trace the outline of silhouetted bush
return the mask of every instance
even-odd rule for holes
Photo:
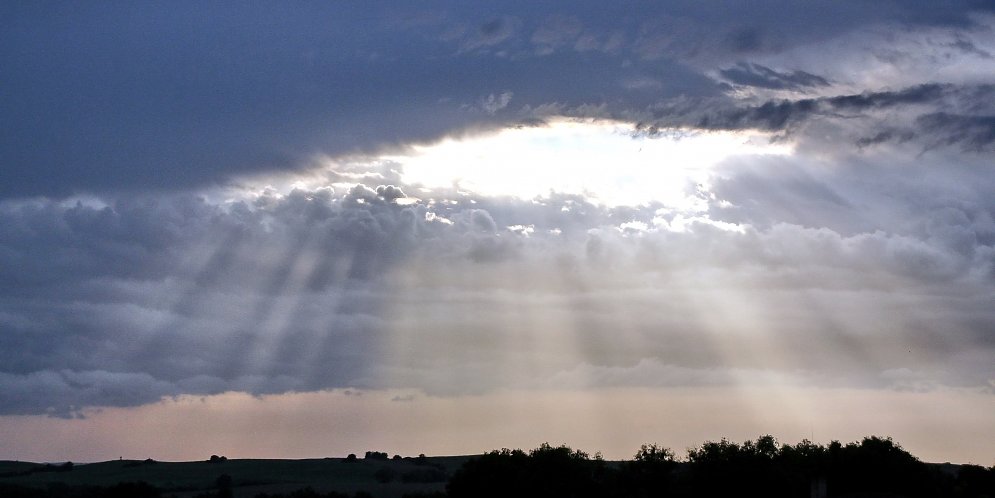
[[[345,459],[346,462],[355,462],[357,461],[357,457],[356,455],[351,453]]]
[[[370,451],[366,451],[364,458],[370,460],[387,460],[390,458],[386,452]]]

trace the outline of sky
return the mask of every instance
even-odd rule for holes
[[[722,2],[351,2],[203,4],[180,2],[7,2],[0,6],[0,343],[0,459],[89,462],[113,459],[308,458],[377,451],[440,455],[562,443],[610,458],[628,458],[645,442],[683,450],[708,440],[753,438],[768,433],[787,443],[890,436],[923,460],[995,465],[995,101],[995,11],[988,2],[792,2]]]

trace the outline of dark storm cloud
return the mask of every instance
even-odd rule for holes
[[[856,143],[860,148],[885,143],[904,143],[913,141],[922,147],[924,152],[934,148],[955,146],[966,152],[977,153],[990,152],[995,149],[995,115],[969,115],[935,112],[918,116],[911,125],[903,128],[887,129],[872,136],[860,138]]]
[[[940,112],[923,115],[916,119],[916,124],[933,144],[930,145],[959,145],[965,150],[975,152],[992,152],[995,141],[995,115],[985,115],[977,116],[952,114]]]
[[[432,2],[415,5],[369,2],[354,5],[309,3],[283,9],[260,3],[236,6],[139,3],[125,5],[59,4],[4,4],[0,40],[2,74],[0,160],[4,167],[0,196],[66,195],[74,192],[180,188],[225,181],[240,173],[301,168],[314,153],[341,154],[434,139],[463,129],[491,126],[527,118],[510,111],[552,104],[563,106],[604,105],[612,115],[622,116],[669,97],[718,95],[720,90],[701,70],[711,61],[728,66],[725,53],[767,53],[874,22],[962,26],[970,23],[972,9],[941,8],[933,3],[881,2],[857,7],[828,2],[819,5],[731,3],[720,5],[680,2],[573,2],[568,10],[526,2],[492,4]],[[474,112],[475,102],[508,92],[515,98],[503,113]],[[782,73],[779,81],[804,79],[805,72]]]
[[[875,109],[887,108],[902,105],[910,105],[930,103],[934,103],[947,93],[958,90],[948,85],[929,83],[894,91],[870,92],[854,95],[845,95],[830,97],[822,100],[830,109],[842,112],[850,111],[859,112]]]

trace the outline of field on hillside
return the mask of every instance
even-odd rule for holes
[[[0,462],[0,498],[320,498],[377,498],[479,498],[483,496],[571,496],[577,498],[612,498],[645,496],[702,497],[763,496],[771,498],[885,496],[917,498],[990,498],[995,496],[995,467],[924,463],[889,438],[869,436],[858,442],[817,444],[804,440],[794,445],[779,444],[771,435],[738,443],[727,440],[709,441],[689,450],[685,459],[679,459],[668,448],[644,444],[630,461],[606,461],[570,447],[544,444],[530,451],[504,449],[477,456],[427,457],[389,459],[386,453],[368,452],[365,458],[332,458],[301,460],[230,460],[217,456],[198,462],[114,461],[81,465]],[[294,493],[308,487],[317,493]]]
[[[267,460],[263,459],[189,462],[160,462],[125,460],[73,465],[71,470],[62,470],[55,466],[46,467],[42,464],[6,461],[0,462],[0,483],[45,488],[51,486],[111,486],[120,482],[146,482],[164,491],[166,496],[187,497],[215,489],[218,476],[225,475],[231,476],[235,498],[252,497],[259,493],[287,492],[309,486],[320,492],[337,491],[352,494],[358,491],[366,491],[378,498],[398,498],[407,493],[426,493],[444,490],[446,478],[468,458],[461,456],[395,460],[358,459],[354,461],[337,458],[298,460]]]

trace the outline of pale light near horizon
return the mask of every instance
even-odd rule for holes
[[[79,463],[117,459],[200,460],[215,452],[233,458],[324,458],[374,450],[410,456],[422,453],[429,455],[476,454],[503,447],[531,449],[542,443],[563,444],[614,460],[631,458],[641,444],[657,442],[683,456],[686,448],[724,437],[737,442],[770,433],[784,443],[793,444],[807,437],[826,444],[830,438],[850,442],[871,434],[891,435],[906,449],[926,461],[993,465],[988,441],[995,431],[987,414],[995,401],[990,395],[968,390],[945,390],[936,393],[884,392],[856,389],[790,389],[790,394],[801,409],[802,419],[784,412],[777,393],[767,388],[620,388],[589,390],[503,390],[484,395],[457,397],[435,397],[411,390],[360,391],[338,390],[253,397],[243,393],[227,393],[206,397],[184,396],[138,407],[89,410],[84,419],[71,420],[45,417],[6,417],[2,434],[7,458],[43,462],[56,456]],[[129,438],[106,437],[127,432]]]

